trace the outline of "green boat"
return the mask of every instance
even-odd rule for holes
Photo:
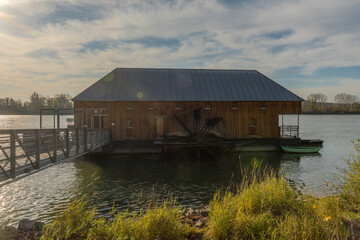
[[[313,146],[309,147],[299,146],[281,146],[284,152],[291,153],[315,153],[320,151],[322,147],[320,146]]]

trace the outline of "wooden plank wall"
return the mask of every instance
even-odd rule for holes
[[[156,118],[165,118],[164,130],[165,134],[173,132],[184,132],[184,130],[173,118],[173,114],[179,114],[179,116],[191,130],[194,130],[193,109],[200,106],[202,109],[200,127],[203,126],[206,118],[217,117],[223,117],[224,121],[219,124],[214,130],[219,132],[229,138],[237,139],[253,137],[264,138],[275,138],[279,137],[279,114],[301,114],[301,102],[237,102],[238,108],[232,110],[232,102],[210,102],[210,109],[205,109],[205,102],[180,102],[181,109],[175,109],[176,102],[145,102],[141,101],[135,102],[131,102],[132,109],[127,109],[127,102],[96,102],[74,101],[74,109],[89,108],[106,108],[101,115],[105,115],[103,124],[105,129],[112,129],[112,140],[153,140],[157,138],[156,133]],[[75,114],[75,128],[81,128],[81,114]],[[88,127],[92,127],[91,122],[92,115],[96,115],[94,110],[88,110]],[[127,128],[127,120],[132,120],[132,128]],[[256,120],[256,126],[251,126],[252,118]],[[266,109],[260,109],[263,103]]]

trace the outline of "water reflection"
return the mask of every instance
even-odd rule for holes
[[[114,205],[117,209],[124,210],[129,209],[134,210],[138,210],[145,207],[157,197],[166,198],[170,195],[175,196],[180,204],[186,207],[199,207],[203,204],[207,204],[214,193],[220,189],[224,189],[228,187],[230,183],[239,183],[243,176],[245,170],[250,171],[254,169],[260,170],[265,168],[277,171],[281,168],[281,158],[282,154],[277,152],[253,152],[227,155],[221,155],[216,159],[208,158],[196,160],[180,154],[173,157],[149,156],[91,155],[74,162],[77,169],[77,178],[83,187],[83,192],[89,194],[89,201],[101,211],[105,213]],[[89,186],[89,179],[94,179],[98,179]]]

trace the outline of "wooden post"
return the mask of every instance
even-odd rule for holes
[[[90,133],[90,149],[94,148],[93,147],[93,132],[91,128]]]
[[[40,169],[40,130],[35,130],[35,167],[36,169]]]
[[[299,139],[299,113],[298,115],[298,119],[297,126],[298,124],[297,132],[297,136]]]
[[[75,130],[75,134],[76,148],[76,155],[80,154],[79,153],[80,144],[79,143],[79,130],[77,129]]]
[[[53,132],[53,161],[56,162],[57,160],[57,141],[58,137],[57,133],[57,129],[54,129]]]
[[[102,109],[99,109],[99,131],[98,142],[100,151],[102,151]]]
[[[69,141],[70,141],[69,137],[70,139],[69,133],[69,129],[66,129],[65,132],[65,141],[66,147],[65,145],[66,151],[66,156],[64,157],[69,158],[70,154],[70,146]]]
[[[88,149],[87,148],[88,141],[87,140],[87,130],[85,127],[83,130],[83,140],[84,148],[84,152],[87,152]]]
[[[57,110],[57,127],[59,130],[60,126],[60,119],[59,110]]]
[[[42,129],[42,115],[43,109],[40,109],[40,129]]]
[[[282,136],[284,136],[284,121],[283,116],[284,116],[282,113]]]
[[[55,130],[56,126],[56,111],[54,108],[53,115],[53,127]]]
[[[15,136],[15,132],[13,129],[10,133],[10,176],[11,178],[15,178],[16,176],[16,153]]]

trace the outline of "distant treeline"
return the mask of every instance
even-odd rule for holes
[[[320,114],[325,113],[341,114],[348,113],[360,113],[360,106],[359,97],[350,94],[342,93],[337,94],[334,98],[334,102],[327,102],[328,99],[327,96],[321,93],[314,93],[309,95],[303,103],[302,108],[302,113],[316,113]]]
[[[56,94],[53,96],[42,96],[36,92],[30,95],[29,101],[16,100],[12,98],[0,98],[0,115],[11,114],[39,114],[41,109],[55,109],[53,108],[60,109],[69,109],[73,108],[73,104],[71,100],[72,97],[68,94]]]

